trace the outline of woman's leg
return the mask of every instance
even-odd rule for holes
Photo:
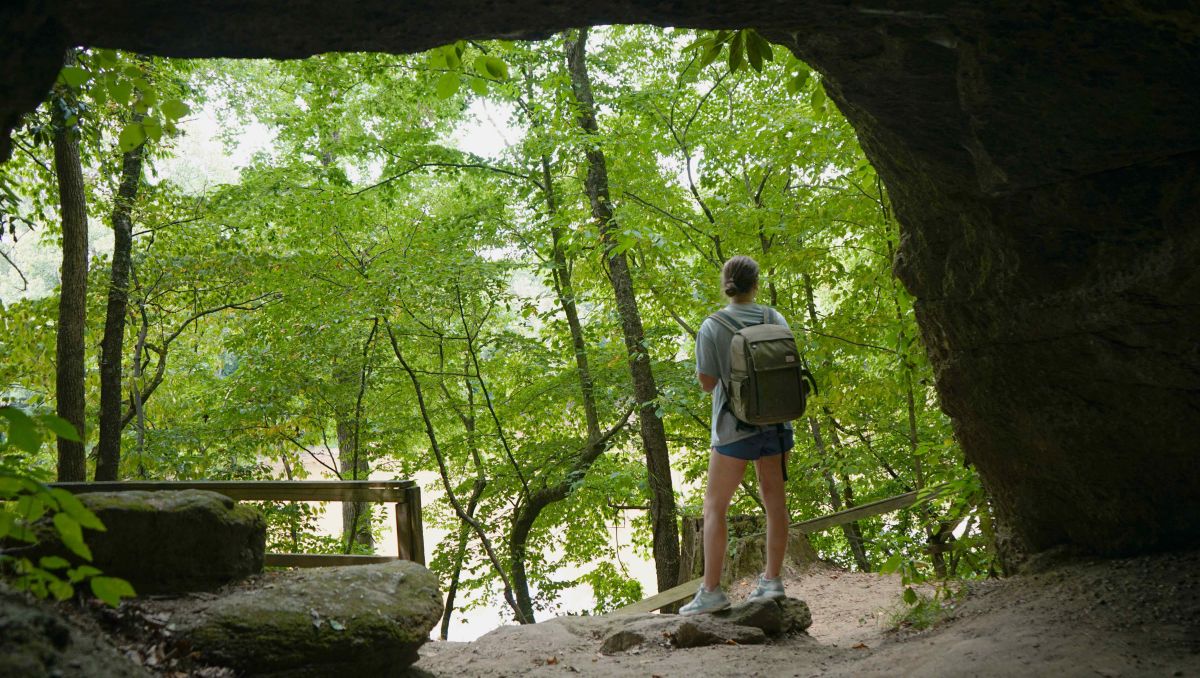
[[[783,560],[787,547],[789,520],[786,503],[785,486],[783,478],[783,464],[780,454],[756,459],[755,468],[759,482],[760,494],[765,508],[767,524],[765,577],[771,579],[777,578],[780,574]]]
[[[727,512],[732,497],[740,483],[745,471],[747,461],[723,455],[714,449],[710,450],[710,460],[703,512],[704,554],[704,587],[710,590],[714,589],[720,584],[720,578],[727,547]]]

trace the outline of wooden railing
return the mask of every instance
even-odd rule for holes
[[[930,501],[940,497],[947,493],[949,487],[943,485],[919,491],[914,491],[865,504],[824,516],[791,524],[788,530],[805,534],[818,532],[864,518],[884,514]],[[703,580],[702,576],[617,610],[612,614],[635,614],[652,612],[677,603],[693,596]]]
[[[134,491],[161,491],[195,489],[213,491],[239,501],[328,501],[394,503],[398,550],[398,556],[283,553],[267,553],[263,563],[268,566],[309,567],[386,562],[399,559],[425,564],[420,489],[414,481],[369,481],[168,481],[158,482],[136,481],[69,483],[57,483],[52,485],[75,493]]]

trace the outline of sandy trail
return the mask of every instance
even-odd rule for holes
[[[499,628],[471,643],[429,643],[416,667],[419,674],[438,676],[533,676],[575,674],[602,676],[1043,676],[1200,676],[1200,552],[1185,552],[1116,560],[1078,560],[1044,567],[1041,572],[972,585],[965,599],[953,609],[947,620],[929,631],[898,633],[886,629],[891,613],[898,608],[902,587],[898,577],[844,572],[820,566],[785,582],[788,594],[808,601],[815,620],[809,634],[754,646],[718,646],[679,650],[651,647],[611,656],[599,654],[601,625],[613,623],[606,618],[560,618],[532,626]],[[750,589],[743,581],[731,589],[731,597],[740,598]]]

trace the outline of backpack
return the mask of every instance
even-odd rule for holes
[[[747,326],[723,310],[708,316],[734,333],[729,352],[731,371],[729,383],[723,384],[729,409],[738,421],[753,425],[779,424],[801,417],[804,413],[809,392],[817,392],[816,381],[800,356],[793,333],[788,327],[769,323],[771,309],[765,306],[761,324]]]

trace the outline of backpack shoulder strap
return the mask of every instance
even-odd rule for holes
[[[763,305],[763,316],[761,324],[772,324],[771,319],[772,310],[769,306]]]
[[[710,318],[727,328],[730,332],[735,333],[739,330],[744,328],[745,326],[733,316],[724,312],[724,310],[720,310],[710,315]]]

